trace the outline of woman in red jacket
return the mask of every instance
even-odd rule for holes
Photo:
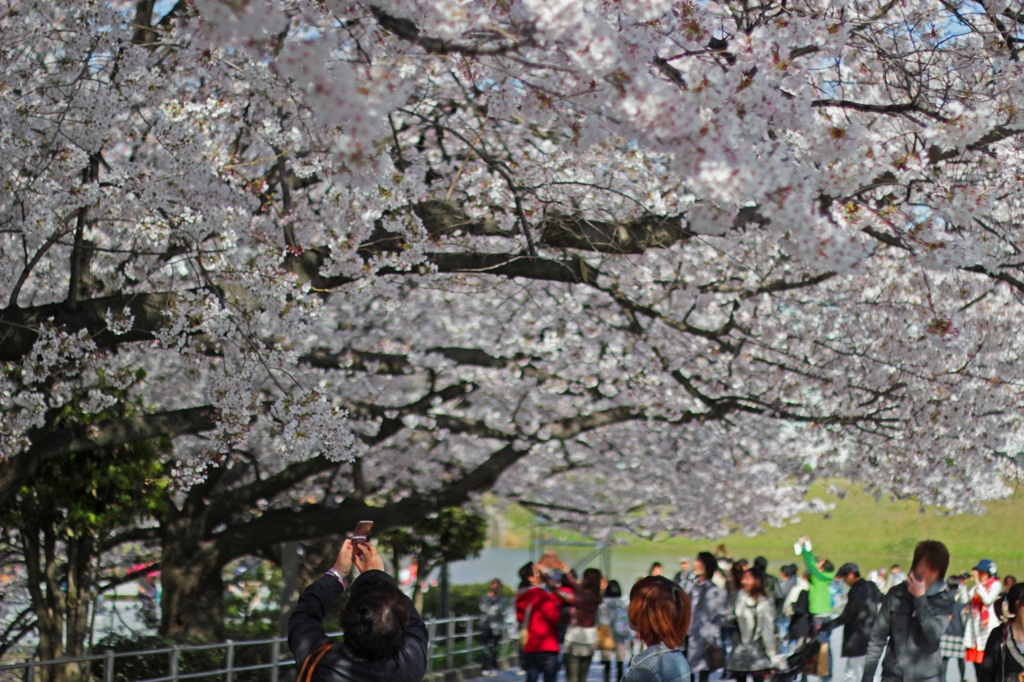
[[[519,573],[523,583],[516,597],[516,613],[521,628],[526,630],[526,638],[522,648],[522,661],[526,676],[526,682],[536,682],[542,674],[544,682],[555,682],[557,677],[559,646],[557,628],[561,613],[563,599],[559,596],[557,586],[553,584],[544,568],[530,563],[521,568]]]

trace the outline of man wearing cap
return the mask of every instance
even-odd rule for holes
[[[986,643],[991,632],[1000,624],[995,607],[995,603],[1001,593],[1001,583],[997,576],[997,568],[995,563],[988,559],[982,559],[971,572],[973,586],[967,591],[965,600],[969,605],[968,617],[965,624],[964,644],[967,650],[966,660],[975,664],[976,673],[983,660]]]
[[[845,671],[844,682],[859,682],[863,675],[869,638],[877,616],[879,606],[882,600],[882,593],[874,582],[862,579],[857,564],[849,562],[842,565],[835,576],[849,586],[848,600],[841,614],[835,619],[824,624],[821,628],[827,632],[840,626],[844,626],[841,656],[846,659],[841,667]]]

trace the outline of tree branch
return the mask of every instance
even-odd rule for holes
[[[155,331],[165,326],[167,319],[165,314],[174,304],[180,292],[156,292],[144,294],[128,293],[79,301],[77,308],[72,309],[63,302],[46,304],[29,308],[8,308],[0,312],[0,361],[12,361],[20,359],[29,353],[39,334],[38,330],[46,324],[72,332],[85,329],[98,348],[108,348],[127,343],[153,340]],[[126,308],[131,312],[135,321],[131,330],[123,334],[115,334],[107,329],[105,317],[108,310],[119,311]]]
[[[462,504],[469,500],[470,493],[491,488],[503,472],[529,453],[529,449],[518,449],[509,443],[493,452],[487,460],[460,478],[437,489],[382,506],[373,506],[360,499],[350,498],[337,505],[311,504],[298,510],[276,509],[265,512],[257,518],[244,524],[230,524],[227,529],[211,538],[222,561],[258,552],[263,546],[287,539],[297,540],[312,539],[336,534],[338,529],[353,526],[361,518],[373,518],[376,532],[381,532],[390,528],[411,525],[426,515],[444,508]]]
[[[173,437],[188,433],[195,433],[214,429],[216,413],[212,407],[204,406],[124,418],[109,419],[90,425],[76,425],[53,430],[30,432],[32,446],[24,452],[10,458],[3,465],[3,470],[0,474],[0,508],[8,505],[21,486],[29,483],[43,464],[69,454],[119,446],[160,436]]]
[[[491,47],[484,47],[472,44],[457,43],[424,35],[412,20],[396,17],[375,6],[371,5],[370,10],[382,28],[386,29],[400,38],[417,45],[429,53],[439,55],[459,54],[470,56],[493,56],[506,54],[534,45],[531,35],[518,42],[507,43]],[[488,32],[488,36],[496,36],[500,34]]]

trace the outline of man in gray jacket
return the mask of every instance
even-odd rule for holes
[[[724,653],[721,647],[721,626],[726,616],[725,602],[726,598],[725,590],[713,583],[712,578],[718,570],[718,565],[714,555],[708,552],[701,552],[692,565],[692,579],[682,586],[690,598],[692,616],[688,634],[688,662],[697,682],[708,682],[711,672],[724,665]],[[710,647],[717,649],[718,657],[706,651]]]
[[[936,541],[923,541],[915,549],[912,567],[906,581],[894,586],[885,596],[870,636],[862,678],[862,682],[871,682],[884,648],[886,651],[881,674],[883,682],[941,682],[942,659],[939,647],[940,638],[946,630],[953,612],[954,600],[945,587],[944,579],[949,563],[949,552],[943,543]]]

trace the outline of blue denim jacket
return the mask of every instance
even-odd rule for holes
[[[683,651],[679,649],[670,649],[665,645],[660,643],[646,649],[642,652],[633,657],[630,669],[623,677],[621,682],[690,682],[691,670]]]

